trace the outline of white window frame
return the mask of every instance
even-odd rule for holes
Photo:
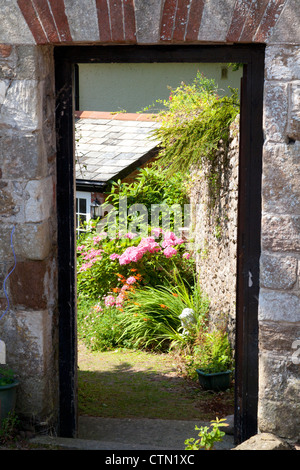
[[[85,231],[85,229],[79,226],[78,221],[79,223],[80,216],[81,216],[85,217],[85,221],[88,223],[90,221],[91,217],[91,193],[89,192],[80,191],[76,191],[76,202],[75,200],[76,208],[76,234],[78,238],[80,236],[79,235]],[[80,212],[79,209],[79,199],[82,199],[86,201],[86,212]]]

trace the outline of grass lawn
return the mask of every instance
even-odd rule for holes
[[[198,383],[189,381],[179,375],[174,357],[169,354],[154,354],[139,350],[119,350],[103,352],[89,352],[82,343],[78,344],[78,399],[79,414],[92,416],[122,418],[153,418],[182,420],[209,420],[233,414],[234,406],[234,397],[233,386],[229,391],[215,393],[203,391]]]

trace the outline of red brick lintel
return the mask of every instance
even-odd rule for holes
[[[75,117],[78,118],[101,119],[119,120],[130,121],[144,121],[142,122],[148,121],[155,120],[156,116],[155,114],[150,114],[128,113],[117,113],[109,112],[89,111],[75,111]]]

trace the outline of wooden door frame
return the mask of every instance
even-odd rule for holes
[[[54,48],[56,90],[57,173],[58,258],[59,359],[60,388],[59,435],[67,437],[75,437],[77,432],[77,343],[76,320],[76,263],[74,209],[75,192],[74,149],[74,75],[75,63],[152,63],[156,62],[197,63],[244,63],[241,96],[238,223],[237,266],[235,381],[235,442],[240,443],[257,433],[258,375],[258,307],[259,285],[259,263],[261,247],[261,190],[263,133],[262,127],[264,72],[264,44],[238,45],[200,45],[114,46],[58,46]]]

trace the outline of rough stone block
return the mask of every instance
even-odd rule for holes
[[[297,258],[289,256],[279,256],[268,254],[263,253],[261,257],[260,264],[260,283],[261,287],[272,289],[290,289],[296,284],[297,278],[297,265],[298,261]]]
[[[275,252],[300,252],[300,216],[288,215],[281,215],[263,214],[262,219],[262,247],[267,250]]]
[[[47,156],[43,138],[40,132],[27,133],[22,132],[18,133],[15,131],[10,130],[2,133],[0,140],[0,165],[2,172],[2,178],[12,180],[28,178],[29,179],[40,178],[47,175]]]
[[[50,271],[49,261],[33,261],[18,261],[15,269],[9,279],[9,286],[12,302],[14,306],[22,306],[29,309],[38,310],[47,308],[48,302],[45,281],[49,276],[49,269]]]
[[[297,354],[298,354],[297,350],[292,347],[299,338],[300,340],[300,318],[299,322],[293,323],[271,321],[269,320],[260,322],[259,329],[259,347],[260,351],[271,352],[275,354],[287,357],[290,364],[293,364],[293,359],[298,357]]]
[[[233,14],[233,10],[236,3],[236,0],[229,0],[225,2],[222,0],[208,0],[204,3],[204,7],[202,15],[202,19],[198,35],[198,40],[208,42],[225,42],[228,28]]]
[[[15,181],[0,181],[0,218],[3,220],[0,222],[4,223],[8,218],[12,218],[12,220],[20,223],[24,223],[24,211],[23,190],[22,183]]]
[[[292,403],[286,402],[282,399],[278,401],[260,399],[258,405],[258,425],[260,432],[264,432],[273,433],[278,436],[284,436],[284,438],[295,442],[300,434],[300,425],[299,420],[291,418],[299,416],[300,411],[300,407],[299,403]]]
[[[20,45],[16,46],[17,63],[16,72],[19,80],[36,80],[40,81],[45,79],[48,75],[52,73],[53,61],[53,46]]]
[[[300,81],[296,82],[290,83],[288,88],[289,96],[289,115],[287,131],[287,135],[289,140],[300,141]],[[300,72],[299,75],[300,78]]]
[[[275,44],[273,43],[281,44],[285,43],[290,44],[300,44],[300,4],[298,0],[289,0],[286,4],[270,36],[267,40],[267,44]]]
[[[41,86],[36,80],[12,80],[6,88],[3,102],[0,111],[0,121],[7,126],[27,130],[35,130],[41,127],[42,119],[41,120],[42,112]]]
[[[18,224],[14,233],[14,247],[17,258],[18,257],[26,258],[30,260],[42,260],[48,257],[51,251],[53,241],[51,238],[50,224],[48,220],[38,224]]]
[[[262,433],[256,435],[245,441],[241,444],[232,449],[233,450],[241,451],[260,450],[272,451],[277,450],[291,450],[291,446],[285,441],[270,433]]]
[[[93,0],[86,0],[84,3],[80,0],[66,0],[64,1],[66,12],[68,18],[70,30],[73,40],[74,41],[99,41],[99,30],[97,20],[96,2]]]
[[[265,321],[269,321],[288,322],[292,323],[295,322],[299,322],[300,302],[300,298],[296,295],[291,293],[267,291],[261,289],[259,299],[259,310],[258,317],[260,322]]]
[[[265,62],[265,78],[269,80],[290,81],[299,79],[300,75],[300,52],[298,46],[286,45],[278,44],[280,45],[270,45],[266,47]]]
[[[162,8],[162,0],[149,0],[146,2],[143,0],[135,0],[135,8],[136,26],[137,42],[141,44],[149,44],[158,43],[160,36],[160,23]]]
[[[26,222],[39,222],[48,219],[55,204],[54,197],[54,183],[52,177],[48,177],[42,180],[33,180],[28,182],[25,189],[28,195],[28,198],[25,204],[25,218]]]
[[[0,58],[5,58],[10,56],[12,51],[12,46],[7,44],[0,44]]]
[[[286,83],[265,81],[264,94],[264,107],[263,124],[266,140],[270,140],[273,142],[277,142],[286,143],[286,132],[288,117],[288,104],[287,85]]]
[[[1,0],[0,17],[0,22],[1,26],[0,31],[0,43],[9,44],[34,44],[34,39],[20,10],[16,1],[6,0]]]
[[[269,142],[265,144],[263,151],[263,168],[262,193],[263,211],[275,214],[291,214],[300,215],[300,187],[299,183],[300,175],[300,162],[299,158],[300,150],[300,141],[292,145],[282,144],[273,144]]]
[[[277,355],[272,352],[270,353],[261,352],[259,362],[259,399],[265,399],[275,401],[283,401],[286,403],[297,404],[300,390],[300,385],[299,376],[297,372],[298,365],[292,362],[292,352],[291,343],[289,351],[287,351],[285,355]]]
[[[57,411],[58,386],[57,379],[58,375],[57,370],[57,358],[55,342],[57,339],[53,333],[56,322],[52,312],[47,310],[20,310],[17,312],[8,312],[2,319],[4,327],[2,337],[6,344],[6,348],[7,364],[14,369],[19,379],[20,383],[18,390],[16,409],[18,415],[24,417],[26,415],[34,421],[36,416],[38,420],[53,414]]]

